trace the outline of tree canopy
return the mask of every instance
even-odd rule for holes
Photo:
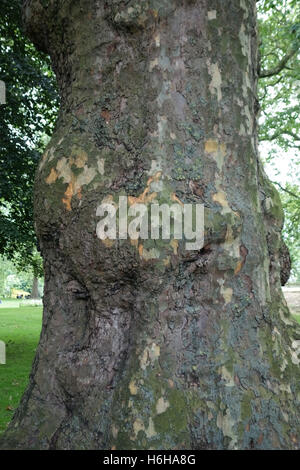
[[[52,71],[49,58],[36,50],[29,40],[25,37],[22,29],[21,4],[20,0],[2,0],[1,5],[0,34],[0,77],[6,86],[6,104],[0,107],[0,253],[17,260],[26,260],[30,264],[34,257],[35,239],[33,224],[32,191],[35,170],[46,141],[52,132],[57,113],[58,103],[58,97],[54,75]]]

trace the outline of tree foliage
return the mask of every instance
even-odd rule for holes
[[[299,60],[300,40],[300,3],[293,0],[276,1],[265,0],[258,3],[260,16],[259,25],[261,42],[260,47],[259,94],[262,118],[260,128],[260,140],[272,142],[284,150],[294,147],[300,150],[300,132],[299,109],[300,87],[300,64]]]
[[[11,258],[26,260],[30,265],[35,241],[32,208],[32,189],[35,170],[40,157],[47,135],[51,135],[56,117],[58,104],[58,97],[56,89],[55,78],[51,69],[49,58],[36,50],[23,34],[20,4],[20,0],[2,0],[1,5],[0,32],[0,79],[6,83],[6,104],[0,107],[0,253],[5,253]]]
[[[300,90],[300,2],[296,0],[259,0],[258,5],[260,40],[259,96],[261,112],[259,137],[261,143],[267,142],[269,146],[262,146],[263,152],[263,160],[275,165],[280,160],[285,166],[290,168],[291,182],[284,187],[280,181],[280,173],[277,177],[276,183],[280,192],[285,214],[285,222],[283,235],[291,253],[293,278],[300,281],[300,232],[299,228],[300,216],[300,202],[299,191],[296,184],[299,180],[300,126],[299,112]]]
[[[300,191],[297,186],[293,186],[288,184],[286,189],[291,192],[296,196],[292,196],[285,191],[280,190],[283,207],[285,213],[285,217],[284,236],[286,244],[289,248],[292,264],[292,274],[295,281],[300,282],[300,259],[299,255],[300,251],[300,238],[299,234],[300,220]]]

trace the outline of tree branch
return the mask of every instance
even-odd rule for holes
[[[276,75],[282,70],[283,70],[290,59],[295,55],[299,48],[297,47],[293,47],[280,61],[275,67],[269,70],[263,70],[259,72],[259,78],[265,78],[270,77]]]
[[[283,135],[287,135],[291,137],[295,140],[299,141],[300,140],[300,136],[299,136],[291,131],[283,130],[271,136],[268,136],[260,138],[261,141],[272,141]]]
[[[288,190],[281,185],[280,183],[274,181],[270,181],[274,184],[276,184],[279,188],[293,197],[300,200],[300,197],[294,193],[292,191]]]

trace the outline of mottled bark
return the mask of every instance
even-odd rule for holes
[[[281,293],[279,253],[283,215],[278,194],[268,181],[259,163],[256,132],[257,32],[254,0],[152,0],[148,1],[34,0],[25,2],[24,13],[28,33],[37,46],[51,54],[60,89],[62,104],[58,125],[39,167],[35,188],[36,228],[44,259],[45,279],[43,328],[28,388],[1,444],[5,448],[66,449],[283,449],[299,447],[299,329],[291,318]],[[117,202],[119,195],[171,203],[175,200],[205,204],[205,247],[199,252],[185,251],[185,243],[163,240],[101,242],[96,236],[96,207],[104,199]]]

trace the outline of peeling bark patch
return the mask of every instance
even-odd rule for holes
[[[108,248],[112,248],[114,246],[115,242],[116,241],[108,238],[105,239],[100,241]]]
[[[96,174],[96,170],[94,168],[90,168],[85,165],[82,172],[76,177],[72,172],[71,180],[65,193],[65,197],[61,200],[65,205],[67,210],[71,212],[71,201],[73,196],[77,194],[80,200],[82,196],[81,190],[83,185],[89,184],[94,178]]]
[[[153,259],[159,259],[160,257],[160,253],[158,249],[154,248],[148,250],[142,247],[144,246],[140,245],[139,246],[139,251],[140,257],[147,261]],[[140,247],[142,248],[140,251]]]
[[[212,95],[217,95],[217,99],[219,103],[220,102],[222,98],[222,93],[221,88],[222,80],[221,75],[218,64],[216,63],[211,63],[209,59],[207,62],[208,71],[211,76],[211,82],[209,86],[209,89]]]
[[[171,199],[172,201],[177,203],[183,207],[184,205],[184,203],[177,197],[175,193],[172,193],[171,195]]]
[[[158,171],[154,176],[149,178],[145,189],[141,195],[137,197],[129,196],[128,199],[129,204],[132,205],[140,203],[146,204],[153,201],[157,196],[156,192],[149,194],[151,188],[150,187],[151,183],[155,181],[156,182],[161,178],[162,172]]]
[[[134,436],[133,440],[135,440],[137,438],[138,434],[140,431],[144,431],[147,437],[147,438],[151,438],[155,436],[157,434],[155,430],[154,423],[151,417],[149,419],[149,423],[147,428],[145,428],[145,426],[142,420],[140,419],[139,418],[134,421],[133,426],[135,436]]]
[[[226,196],[225,192],[221,190],[217,193],[213,194],[212,198],[214,202],[216,202],[222,206],[222,213],[225,214],[233,211],[231,209],[229,206]]]
[[[131,381],[129,385],[129,388],[131,395],[137,395],[138,391],[137,386],[135,382],[136,381]]]
[[[228,437],[232,440],[231,441],[228,447],[230,449],[235,449],[237,438],[234,432],[234,421],[231,416],[230,411],[231,410],[227,409],[225,415],[222,411],[218,413],[217,420],[217,424],[218,428],[222,430],[224,436]]]
[[[226,387],[235,387],[234,374],[229,371],[225,366],[222,366],[220,371],[222,376],[222,379],[225,381]]]
[[[174,239],[170,242],[170,244],[173,249],[174,255],[177,255],[178,253],[178,247],[179,245],[178,240]]]
[[[70,159],[70,166],[74,165],[78,168],[83,168],[88,160],[88,156],[87,154],[84,150],[80,149],[74,149],[74,150]],[[72,155],[74,155],[75,153],[75,156]]]
[[[140,365],[142,370],[145,370],[149,365],[154,363],[158,358],[160,355],[160,347],[156,343],[152,343],[151,346],[147,346],[144,351],[140,359]]]
[[[101,159],[99,159],[97,163],[98,169],[99,172],[101,176],[103,176],[105,172],[104,165],[105,165],[105,161],[102,157]]]
[[[157,414],[161,414],[163,413],[169,408],[170,404],[169,402],[162,397],[157,401],[156,406],[156,410]]]
[[[154,38],[156,46],[156,47],[160,47],[160,34],[158,33],[156,34],[155,34]]]
[[[56,168],[52,168],[49,175],[44,181],[48,184],[53,184],[58,178],[62,178],[64,183],[69,184],[62,199],[62,201],[68,211],[71,211],[71,201],[73,196],[77,194],[80,200],[82,196],[82,186],[87,185],[92,182],[97,173],[95,168],[87,166],[88,157],[86,152],[81,149],[74,149],[70,158],[63,157],[56,163]],[[77,176],[73,171],[71,166],[75,166],[80,172]],[[98,168],[99,172],[103,169],[104,173],[104,163],[100,163],[100,169]]]
[[[112,425],[112,434],[115,440],[117,438],[119,431],[119,429],[114,425]]]
[[[225,305],[226,305],[231,302],[232,298],[233,292],[232,288],[224,288],[222,285],[221,289],[221,293],[225,301]]]
[[[237,275],[241,270],[245,263],[247,255],[248,255],[248,249],[243,245],[241,245],[240,248],[240,254],[242,258],[237,264],[235,269],[234,274]]]
[[[58,175],[57,171],[53,168],[52,168],[50,173],[48,177],[47,177],[45,181],[47,184],[51,184],[55,182],[57,180],[58,176]]]
[[[212,11],[208,11],[208,20],[213,20],[217,18],[217,14],[216,10],[210,10]]]
[[[71,211],[71,202],[74,192],[74,183],[72,182],[70,182],[64,194],[65,197],[62,200],[65,206],[68,211]]]
[[[205,152],[212,155],[215,160],[217,164],[218,170],[221,171],[223,167],[224,163],[224,159],[226,155],[226,144],[212,139],[210,139],[205,142]]]
[[[217,152],[218,148],[218,141],[209,139],[205,143],[205,152],[208,153],[212,153]]]

